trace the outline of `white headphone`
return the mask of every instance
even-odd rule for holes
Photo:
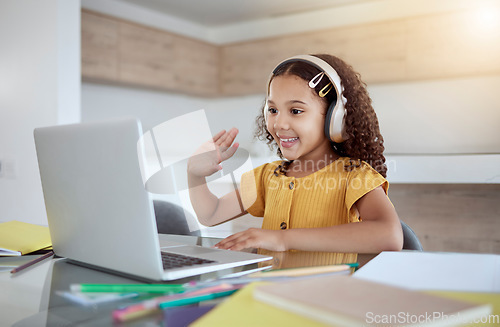
[[[292,62],[296,62],[298,61],[307,63],[317,68],[327,76],[332,84],[337,96],[337,100],[331,103],[326,113],[325,126],[325,134],[332,142],[340,143],[346,140],[347,138],[345,134],[345,118],[346,114],[345,107],[346,100],[342,93],[341,79],[333,67],[325,61],[317,57],[309,55],[300,55],[291,57],[281,62],[274,68],[267,81],[266,101],[264,107],[264,116],[267,126],[267,113],[268,115],[267,99],[269,92],[270,83],[276,71],[283,65]],[[317,78],[313,78],[310,83],[311,83]]]

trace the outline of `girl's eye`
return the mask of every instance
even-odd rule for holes
[[[268,108],[268,112],[272,114],[277,113],[277,110],[274,108]]]
[[[302,113],[303,111],[304,110],[297,109],[293,109],[291,110],[292,114],[296,115]]]

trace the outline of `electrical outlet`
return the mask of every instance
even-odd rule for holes
[[[16,177],[16,163],[15,159],[11,158],[0,158],[0,178],[9,179],[15,179]]]

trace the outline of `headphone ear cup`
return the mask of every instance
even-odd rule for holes
[[[331,141],[333,141],[332,134],[330,131],[331,131],[333,127],[332,123],[333,115],[333,111],[335,103],[333,103],[328,107],[325,118],[324,132],[327,138]]]
[[[341,100],[337,98],[337,100],[331,103],[327,111],[325,119],[325,134],[327,138],[336,143],[341,143],[345,141],[345,116],[346,112],[343,104]]]

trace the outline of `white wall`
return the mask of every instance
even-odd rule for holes
[[[449,154],[500,153],[500,103],[497,90],[500,85],[500,75],[463,78],[371,85],[368,88],[380,121],[381,130],[385,139],[386,151],[392,154]]]
[[[368,89],[378,116],[382,133],[385,139],[386,153],[399,155],[406,154],[461,154],[500,153],[500,101],[498,101],[497,90],[500,85],[500,75],[477,77],[369,85]],[[131,115],[141,119],[146,130],[171,118],[200,109],[206,110],[211,129],[214,134],[219,130],[236,127],[240,130],[239,141],[245,148],[251,150],[255,156],[261,153],[262,148],[252,144],[254,122],[264,98],[263,94],[240,97],[212,98],[198,98],[170,93],[87,83],[82,84],[82,121],[93,121],[115,117]]]
[[[33,138],[33,129],[37,127],[80,120],[80,0],[2,0],[0,5],[0,160],[3,168],[0,172],[0,221],[19,220],[39,224],[47,224]]]
[[[235,127],[241,130],[237,140],[247,149],[252,148],[253,122],[258,113],[258,109],[263,101],[262,95],[228,98],[199,98],[165,92],[160,92],[114,86],[89,83],[82,83],[82,121],[86,122],[102,120],[125,116],[134,116],[140,119],[143,125],[143,129],[147,130],[167,120],[195,110],[205,109],[211,130],[213,134],[220,130]]]

